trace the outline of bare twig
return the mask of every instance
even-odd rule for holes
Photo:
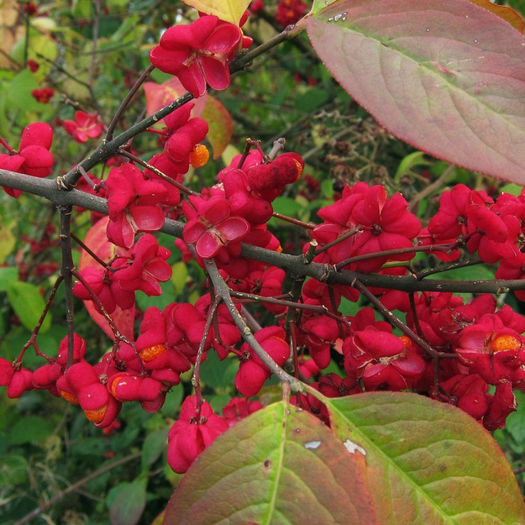
[[[434,192],[441,188],[450,174],[451,174],[455,167],[454,165],[449,165],[439,177],[433,182],[427,186],[420,192],[414,196],[411,200],[409,204],[408,210],[413,213],[416,208],[418,203],[423,199]]]
[[[454,243],[434,244],[435,245],[416,246],[408,248],[401,248],[363,254],[348,258],[340,262],[335,265],[336,269],[339,270],[343,268],[349,264],[365,260],[387,257],[412,253],[437,251],[448,252],[457,248],[458,248],[458,243]]]
[[[481,280],[453,280],[441,279],[419,280],[414,276],[398,276],[379,274],[366,274],[347,270],[338,272],[333,266],[314,262],[306,264],[302,255],[292,255],[242,243],[241,253],[243,257],[276,266],[299,276],[310,276],[320,281],[352,286],[356,279],[366,286],[400,290],[408,292],[413,291],[434,291],[458,293],[503,293],[510,290],[525,290],[525,279],[507,280],[503,279]],[[57,204],[66,205],[77,205],[104,214],[108,213],[106,199],[76,190],[67,192],[58,190],[56,180],[43,179],[0,169],[0,186],[6,186],[44,197]],[[185,227],[183,222],[166,219],[161,231],[180,238]]]
[[[125,150],[119,149],[119,154],[128,158],[138,164],[148,169],[153,172],[161,178],[178,189],[182,192],[188,195],[200,196],[200,193],[194,191],[188,188],[174,179],[170,177],[150,164],[144,161],[135,155]]]
[[[37,323],[33,329],[30,337],[23,347],[16,361],[20,363],[26,351],[30,346],[34,346],[36,349],[36,339],[43,323],[51,306],[59,286],[64,278],[60,275],[55,282],[52,289],[43,311]],[[41,355],[44,355],[39,351],[37,352]]]
[[[108,464],[84,477],[41,504],[39,506],[12,525],[24,525],[44,512],[57,502],[68,494],[75,491],[80,487],[84,485],[93,479],[104,474],[109,471],[119,466],[141,457],[142,451],[135,452],[125,457]]]
[[[155,69],[153,65],[150,65],[139,77],[130,89],[128,93],[121,103],[119,107],[115,113],[107,129],[106,135],[104,140],[107,142],[112,140],[114,131],[118,121],[120,117],[125,110],[140,87],[145,81],[149,76],[154,69]]]
[[[416,344],[420,346],[430,357],[445,358],[457,358],[457,354],[453,353],[446,353],[440,352],[431,347],[426,341],[419,336],[382,304],[380,300],[373,294],[359,281],[357,279],[354,285],[376,308],[383,316],[386,320],[399,329]]]
[[[66,321],[68,341],[67,364],[67,369],[73,364],[74,344],[74,300],[72,288],[72,273],[74,266],[72,257],[71,234],[71,222],[72,206],[59,206],[60,216],[60,238],[62,262],[61,271],[61,275],[64,281],[65,289]]]
[[[206,343],[211,325],[215,317],[216,311],[221,301],[221,297],[217,296],[211,305],[209,311],[208,309],[207,317],[203,332],[198,349],[192,379],[191,381],[196,393],[197,398],[196,407],[196,412],[195,417],[200,420],[200,412],[203,402],[200,380],[200,369]]]
[[[205,267],[212,282],[216,293],[223,301],[231,315],[235,324],[240,331],[243,338],[251,347],[256,354],[270,371],[273,374],[283,383],[289,383],[294,390],[301,390],[300,382],[295,378],[287,373],[279,366],[275,362],[262,347],[256,339],[242,316],[237,309],[231,297],[229,288],[220,274],[214,261],[210,259],[205,261]]]

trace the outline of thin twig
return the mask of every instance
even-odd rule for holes
[[[130,89],[128,93],[121,103],[114,115],[108,126],[105,138],[106,143],[107,142],[112,140],[114,131],[120,117],[125,110],[140,87],[142,85],[152,72],[155,69],[153,65],[150,65],[138,78]]]
[[[93,479],[104,474],[109,471],[119,466],[129,462],[142,456],[142,451],[135,452],[125,457],[108,464],[93,472],[79,480],[41,504],[39,506],[12,525],[24,525],[44,512],[57,502],[68,494],[75,491],[80,487],[84,485]]]
[[[318,255],[338,244],[343,241],[359,233],[363,230],[363,227],[357,227],[346,232],[333,241],[326,244],[317,250],[315,255]]]
[[[349,264],[365,260],[387,257],[412,253],[437,251],[448,252],[457,248],[459,243],[455,242],[453,243],[449,243],[420,246],[416,246],[408,248],[401,248],[363,254],[351,257],[340,262],[335,265],[336,269],[340,270]]]
[[[200,381],[200,371],[204,350],[213,319],[215,318],[216,311],[221,301],[221,296],[216,296],[208,311],[205,325],[198,349],[193,373],[191,382],[195,390],[197,399],[196,404],[195,416],[198,421],[200,418],[200,410],[203,403],[203,399]]]
[[[72,257],[71,234],[71,222],[72,206],[59,206],[60,216],[60,239],[62,260],[61,271],[61,275],[64,281],[65,289],[66,323],[68,340],[67,369],[73,364],[74,350],[74,300],[72,288],[72,273],[74,266]]]
[[[235,324],[240,331],[243,338],[246,341],[268,369],[283,383],[289,383],[294,390],[300,390],[301,386],[300,382],[281,368],[262,347],[255,337],[242,316],[237,309],[231,297],[229,288],[220,274],[215,263],[212,259],[204,260],[207,272],[213,284],[216,293],[224,302]]]
[[[476,259],[456,262],[427,270],[419,272],[414,273],[415,277],[419,280],[431,275],[460,268],[482,264],[484,262],[478,258]]]
[[[76,234],[72,233],[71,234],[71,238],[85,251],[97,262],[104,268],[107,270],[110,270],[110,266],[104,261],[84,243]]]
[[[385,319],[400,330],[416,344],[422,348],[430,357],[447,358],[458,358],[457,354],[453,353],[446,353],[440,352],[431,347],[429,344],[412,330],[388,309],[381,302],[375,295],[371,293],[365,285],[359,281],[357,279],[354,285],[374,306],[383,316]]]
[[[303,221],[275,212],[273,212],[272,216],[276,218],[290,223],[301,227],[306,229],[310,229],[310,230],[314,229],[317,225],[312,223],[307,223]]]
[[[279,299],[275,297],[266,297],[264,296],[231,290],[230,294],[234,297],[241,299],[246,299],[255,302],[265,302],[271,304],[275,304],[307,311],[312,311],[331,318],[336,321],[340,321],[344,323],[349,327],[351,326],[348,320],[331,312],[323,305],[316,305],[301,303],[283,299]]]
[[[453,165],[449,165],[439,177],[433,182],[427,186],[420,192],[413,197],[409,203],[408,210],[413,213],[416,208],[419,201],[441,188],[448,177],[456,167]]]
[[[188,195],[200,196],[200,193],[190,189],[185,186],[156,168],[152,165],[133,154],[121,148],[119,151],[119,154],[126,157],[140,165],[148,169],[170,184],[174,186],[182,192]]]
[[[60,274],[54,284],[50,294],[47,300],[43,311],[38,321],[32,331],[30,337],[23,347],[19,355],[15,361],[20,363],[28,347],[32,345],[36,348],[36,339],[43,323],[51,306],[59,286],[63,280],[63,276]]]
[[[134,347],[134,344],[125,337],[118,329],[114,323],[113,320],[109,314],[105,309],[102,303],[91,287],[79,272],[73,269],[72,275],[81,282],[81,284],[85,287],[96,306],[98,311],[103,315],[113,333],[115,340],[121,341]]]

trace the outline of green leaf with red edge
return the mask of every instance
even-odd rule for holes
[[[525,38],[502,18],[466,0],[342,0],[313,14],[304,20],[312,45],[323,62],[342,86],[390,132],[421,150],[460,166],[522,184],[525,180]]]
[[[92,251],[104,262],[108,262],[117,254],[117,250],[124,250],[117,247],[107,239],[106,229],[109,218],[104,217],[93,225],[87,233],[83,242]],[[124,310],[117,306],[114,312],[110,314],[114,324],[121,334],[125,336],[130,341],[134,340],[134,334],[135,306],[129,309]],[[114,335],[107,320],[102,314],[98,312],[92,300],[84,300],[84,305],[93,320],[106,334],[109,338],[114,339]],[[80,272],[85,268],[93,266],[98,267],[101,265],[86,251],[82,250],[78,267]]]
[[[229,144],[233,133],[233,120],[229,112],[219,100],[212,96],[208,95],[204,109],[201,116],[208,123],[209,127],[207,138],[213,149],[213,157],[216,161],[220,157]]]
[[[493,438],[479,423],[462,411],[453,406],[410,393],[375,392],[324,400],[330,413],[334,431],[352,454],[366,458],[368,480],[379,522],[384,525],[398,523],[419,525],[443,523],[478,524],[482,523],[525,524],[525,509],[519,487],[509,464]]]
[[[238,25],[241,18],[245,11],[248,7],[252,0],[183,0],[183,2],[206,14],[214,15],[225,21]]]
[[[221,435],[197,459],[178,485],[166,509],[164,524],[180,523],[205,524],[221,522],[233,523],[281,523],[289,521],[296,523],[311,523],[313,518],[318,523],[365,523],[369,525],[377,523],[372,510],[364,476],[366,466],[363,457],[351,454],[329,429],[314,416],[284,402],[279,402],[256,412]]]

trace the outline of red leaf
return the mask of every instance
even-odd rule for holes
[[[144,88],[146,99],[146,107],[147,115],[151,115],[163,107],[172,102],[182,95],[187,91],[176,77],[174,77],[160,85],[154,82],[148,82],[144,83]],[[192,111],[192,117],[200,116],[203,112],[206,104],[207,96],[205,95],[193,100],[195,106]]]
[[[213,149],[213,158],[218,160],[230,142],[233,132],[233,121],[229,112],[219,100],[209,94],[206,100],[206,104],[202,113],[201,117],[208,122],[209,128],[207,138]]]
[[[89,230],[85,237],[84,242],[99,258],[106,262],[112,259],[116,252],[116,246],[107,240],[106,230],[109,217],[103,217]],[[135,306],[129,309],[123,310],[118,305],[111,315],[112,319],[119,332],[131,341],[134,340],[134,335],[133,330],[135,315]],[[93,302],[87,299],[84,304],[90,315],[94,321],[106,334],[110,339],[114,339],[114,335],[107,321],[103,315],[97,311]],[[79,269],[80,273],[86,267],[100,265],[84,250],[82,250],[79,263]]]

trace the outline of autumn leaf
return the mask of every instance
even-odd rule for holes
[[[216,16],[222,20],[238,25],[243,14],[251,2],[251,0],[182,0],[187,4],[204,13]]]

